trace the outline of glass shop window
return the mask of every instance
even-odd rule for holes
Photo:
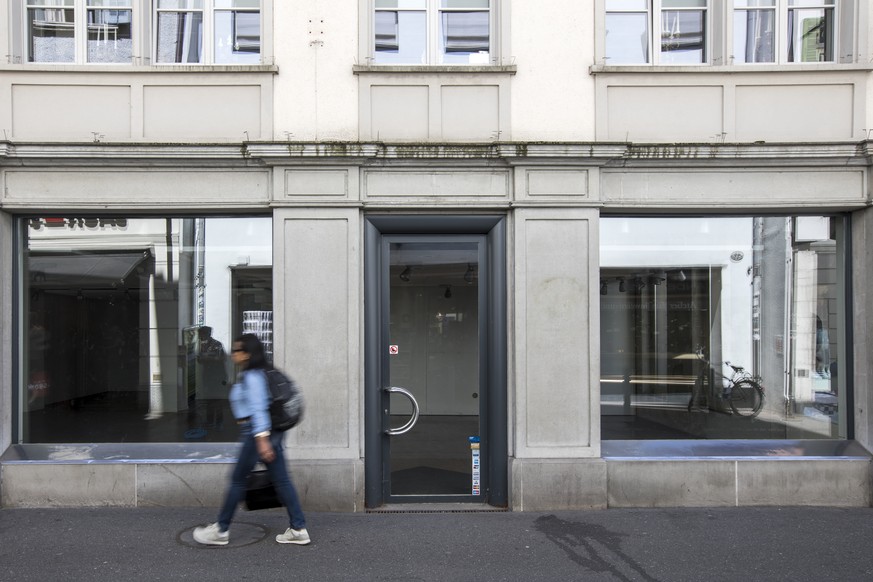
[[[24,219],[21,312],[21,443],[35,443],[235,441],[237,431],[226,397],[236,374],[229,357],[232,339],[245,331],[257,333],[272,354],[272,222],[270,217],[218,218],[38,217]]]
[[[840,365],[846,361],[844,294],[846,276],[843,242],[846,238],[846,220],[839,216],[758,217],[604,218],[601,223],[600,313],[601,317],[601,418],[603,439],[814,439],[847,438],[847,376]]]

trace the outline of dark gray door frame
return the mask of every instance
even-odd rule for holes
[[[504,507],[508,504],[507,372],[506,228],[504,215],[373,215],[365,217],[364,227],[365,357],[365,506],[371,509],[386,503],[383,469],[383,431],[382,420],[383,359],[387,353],[387,340],[384,336],[383,270],[382,235],[438,235],[469,234],[486,235],[486,270],[488,294],[486,324],[483,330],[485,361],[485,387],[488,396],[483,413],[483,466],[486,470],[484,498],[489,505]]]

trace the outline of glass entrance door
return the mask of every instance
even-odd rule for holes
[[[387,497],[452,496],[479,497],[482,489],[480,405],[482,401],[482,383],[480,319],[483,311],[479,306],[484,296],[479,281],[479,268],[484,254],[484,236],[447,236],[439,237],[387,236],[383,249],[387,253],[383,285],[388,306],[384,311],[383,333],[387,346],[384,356],[387,371],[383,393],[384,457],[384,479]]]
[[[386,504],[420,502],[437,503],[476,502],[504,508],[507,503],[507,432],[506,285],[505,220],[503,216],[415,215],[370,215],[365,222],[365,506],[375,509]]]

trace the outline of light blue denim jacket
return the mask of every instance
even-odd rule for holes
[[[269,412],[269,389],[265,372],[259,369],[241,371],[237,382],[233,386],[229,395],[229,400],[234,417],[238,419],[242,418],[251,417],[253,434],[272,429]]]

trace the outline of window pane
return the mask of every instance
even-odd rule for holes
[[[819,7],[834,6],[835,4],[834,0],[789,0],[788,4],[791,6],[812,7]]]
[[[648,0],[606,0],[606,9],[609,11],[616,10],[623,10],[646,11],[648,8]]]
[[[626,14],[617,13],[606,15],[606,57],[608,65],[623,64],[644,64],[649,62],[648,47],[648,18],[646,14],[638,14],[632,13]]]
[[[662,0],[662,8],[693,8],[695,7],[706,8],[707,4],[707,0]]]
[[[215,63],[245,63],[256,64],[260,62],[260,12],[219,11],[215,13]]]
[[[774,7],[776,0],[734,0],[734,6],[738,8],[747,7]]]
[[[28,12],[29,58],[29,62],[75,62],[75,17],[73,8],[29,8]]]
[[[228,357],[232,339],[245,331],[257,332],[272,353],[272,238],[270,218],[113,218],[52,218],[28,220],[24,258],[24,362],[22,394],[23,441],[49,443],[116,442],[234,442],[238,431],[226,400],[235,373]]]
[[[214,7],[218,9],[227,8],[241,8],[260,9],[260,0],[214,0]]]
[[[473,9],[482,8],[486,9],[489,8],[490,0],[441,0],[441,8],[458,9]]]
[[[115,8],[130,8],[133,0],[87,0],[87,6],[92,7]]]
[[[393,63],[422,64],[427,62],[426,35],[426,13],[417,11],[376,11],[375,16],[375,63]]]
[[[442,12],[440,23],[440,50],[443,63],[464,63],[488,61],[489,45],[489,12]]]
[[[839,377],[842,330],[841,295],[843,289],[841,219],[835,217],[604,218],[601,222],[601,278],[600,282],[602,430],[604,439],[782,439],[846,437],[838,415],[846,400],[845,380]]]
[[[202,25],[203,15],[199,12],[162,12],[158,14],[157,37],[157,63],[200,63],[202,52]]]
[[[376,0],[375,8],[379,9],[381,8],[396,9],[426,10],[426,0]]]
[[[661,54],[659,60],[660,64],[697,64],[705,62],[705,11],[661,11],[662,26],[661,31]]]
[[[735,63],[775,63],[775,10],[737,10],[734,15],[734,27],[733,55]]]
[[[190,9],[203,9],[203,0],[158,0],[158,9],[179,9],[183,10]]]
[[[37,7],[71,7],[75,4],[75,0],[31,0],[27,2],[27,5]]]
[[[132,10],[88,10],[88,34],[87,38],[88,62],[95,63],[130,63],[132,56]]]
[[[814,9],[808,10],[788,9],[788,62],[828,62],[833,61],[833,9]]]

